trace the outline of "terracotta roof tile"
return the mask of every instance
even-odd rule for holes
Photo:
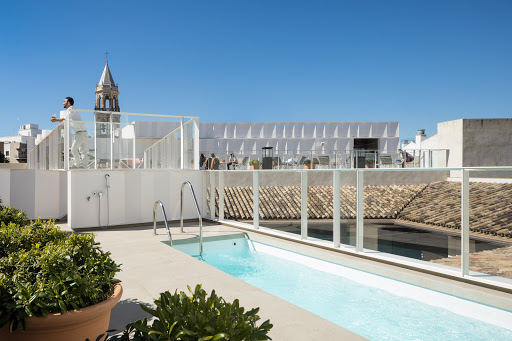
[[[398,213],[417,195],[428,185],[396,185],[392,186],[364,186],[364,218],[396,218]],[[301,219],[301,199],[300,186],[260,186],[259,191],[259,213],[261,219]],[[243,220],[253,220],[253,194],[252,187],[235,186],[224,188],[224,215],[226,219]],[[308,219],[333,219],[333,186],[308,186]],[[340,190],[340,213],[342,219],[354,219],[356,214],[356,186],[342,186]],[[218,187],[215,194],[216,212],[218,216]],[[206,198],[209,200],[209,190]]]
[[[470,231],[507,237],[512,237],[512,184],[504,183],[470,183]],[[461,183],[444,181],[431,184],[423,191],[398,215],[398,219],[402,220],[460,229],[461,223],[460,205],[461,205],[460,191]]]

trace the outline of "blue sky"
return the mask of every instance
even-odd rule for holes
[[[59,111],[64,97],[73,96],[79,109],[93,109],[95,84],[99,81],[105,62],[105,49],[110,52],[109,63],[115,82],[119,84],[121,111],[146,113],[199,116],[204,122],[245,121],[400,121],[400,138],[414,137],[417,129],[426,129],[429,136],[436,133],[436,123],[461,118],[512,118],[512,1],[422,1],[418,0],[300,1],[252,1],[196,0],[164,1],[1,1],[0,8],[0,116],[0,136],[17,134],[18,123],[39,123],[41,128],[53,128],[48,118]]]

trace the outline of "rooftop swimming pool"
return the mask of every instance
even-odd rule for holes
[[[372,340],[512,340],[512,312],[499,309],[420,287],[314,258],[246,239],[244,237],[204,242],[203,260],[208,264],[339,325]],[[192,256],[198,256],[198,243],[173,245],[173,247]]]

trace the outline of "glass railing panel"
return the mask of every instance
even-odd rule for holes
[[[45,158],[44,163],[44,168],[45,170],[49,170],[50,168],[50,151],[51,153],[50,144],[50,140],[48,139],[46,139],[42,142],[44,143],[43,145]]]
[[[113,166],[112,143],[112,126],[110,122],[105,121],[93,123],[92,132],[88,133],[92,138],[88,141],[89,145],[90,152],[93,156],[93,163],[90,168],[101,169],[109,169]]]
[[[237,221],[253,225],[253,172],[249,171],[239,171],[231,170],[229,171],[221,171],[215,173],[222,173],[224,184],[224,219],[226,220]]]
[[[136,158],[140,159],[140,166],[149,169],[168,169],[172,168],[177,169],[181,168],[181,117],[170,117],[146,116],[128,115],[127,123],[135,124],[135,144]]]
[[[512,218],[510,200],[512,196],[512,170],[501,170],[469,171],[469,265],[470,275],[489,279],[489,275],[507,278],[512,278],[512,273],[510,269],[510,258],[512,254]],[[458,244],[456,251],[450,256],[434,260],[435,263],[455,267],[461,267],[461,256],[460,247]],[[455,228],[460,228],[460,221],[454,221]]]
[[[297,235],[301,235],[301,172],[292,170],[283,170],[279,171],[269,170],[261,170],[259,173],[259,225],[263,227],[273,229],[285,233]]]
[[[332,242],[333,240],[333,171],[327,170],[312,170],[307,172],[307,203],[308,207],[307,212],[307,230],[308,239],[314,239]]]
[[[210,206],[209,211],[213,220],[219,217],[219,207],[220,209],[219,202],[219,172],[211,171],[209,174],[209,196],[208,201]]]
[[[63,155],[64,143],[64,137],[63,133],[64,131],[64,127],[62,123],[52,131],[50,139],[51,143],[51,150],[52,156],[51,165],[51,169],[64,169]]]
[[[171,140],[169,138],[169,143],[165,144],[168,150],[166,151],[165,155],[166,163],[165,161],[166,167],[164,168],[173,168],[178,169],[182,168],[181,142],[182,138],[182,133],[181,129],[176,129],[178,130],[173,131]]]
[[[184,123],[183,133],[184,149],[184,169],[195,169],[195,160],[194,137],[194,124],[193,120],[189,120]]]
[[[210,172],[205,172],[204,179],[204,186],[203,193],[205,193],[205,196],[203,212],[205,212],[205,216],[211,219],[215,218],[211,215],[211,192],[211,183],[212,178],[211,177]]]
[[[374,171],[368,170],[364,172],[364,248],[413,259],[418,261],[429,262],[444,258],[452,257],[460,254],[460,183],[448,181],[449,171],[432,171],[410,170],[405,169],[393,171]],[[458,269],[451,267],[453,271]]]
[[[137,159],[134,154],[134,125],[126,123],[113,123],[113,137],[112,141],[113,161],[113,168],[118,169],[132,169],[137,167],[138,165]]]
[[[337,173],[339,180],[339,199],[340,223],[339,228],[340,240],[340,244],[346,246],[356,246],[356,170],[341,169]],[[334,192],[334,185],[333,190]]]

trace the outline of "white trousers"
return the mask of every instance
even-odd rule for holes
[[[88,168],[87,160],[88,161],[87,155],[86,142],[88,135],[86,131],[80,131],[75,133],[71,149],[72,156],[73,155],[72,166],[79,168]]]

